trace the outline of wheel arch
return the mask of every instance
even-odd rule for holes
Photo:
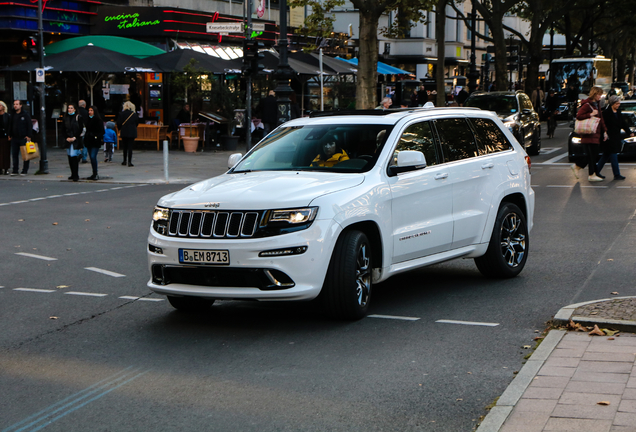
[[[343,230],[340,235],[347,231],[356,230],[363,232],[367,237],[371,245],[373,268],[382,268],[383,250],[383,246],[382,237],[378,225],[372,221],[360,221],[347,226]]]

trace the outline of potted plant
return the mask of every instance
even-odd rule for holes
[[[183,67],[183,72],[173,74],[172,85],[176,91],[183,92],[185,101],[191,105],[190,114],[189,131],[188,136],[182,136],[185,152],[196,152],[198,146],[199,138],[198,130],[193,127],[194,109],[195,105],[201,101],[205,91],[209,90],[210,84],[209,76],[212,74],[198,67],[196,59],[191,59],[189,63]]]
[[[225,150],[235,150],[238,143],[239,136],[233,136],[233,130],[236,123],[235,110],[244,107],[244,100],[245,92],[238,89],[238,85],[231,85],[233,81],[226,80],[221,75],[212,80],[211,85],[211,94],[210,101],[212,110],[221,116],[227,119],[227,134],[221,138]],[[245,126],[249,129],[249,124]]]

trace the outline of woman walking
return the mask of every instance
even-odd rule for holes
[[[578,180],[580,170],[588,166],[588,181],[593,182],[603,181],[603,177],[598,176],[596,172],[596,163],[598,158],[599,146],[601,142],[601,137],[607,135],[604,121],[599,109],[599,102],[603,94],[603,90],[595,85],[590,91],[588,98],[582,101],[576,117],[577,120],[585,120],[596,116],[600,120],[594,132],[589,134],[581,134],[581,143],[584,144],[587,154],[587,161],[577,161],[572,167],[575,176]]]
[[[79,178],[78,172],[79,160],[81,156],[81,150],[83,146],[81,137],[84,126],[84,120],[76,111],[75,104],[68,104],[67,109],[67,114],[64,119],[64,126],[62,130],[63,137],[65,138],[64,142],[71,171],[71,176],[67,179],[77,182]]]
[[[104,134],[104,125],[96,107],[92,106],[88,110],[88,119],[86,119],[86,133],[84,139],[84,143],[88,151],[90,157],[92,169],[92,174],[87,180],[99,180],[98,171],[98,165],[97,156],[99,152]]]
[[[118,118],[117,124],[120,131],[122,149],[123,151],[123,160],[122,165],[128,165],[129,167],[133,167],[132,160],[132,154],[134,141],[137,136],[137,125],[139,121],[138,115],[135,111],[135,106],[132,102],[128,101],[123,104],[123,109]]]
[[[9,175],[11,156],[11,144],[8,137],[11,121],[6,104],[2,101],[0,101],[0,175]]]
[[[609,139],[601,144],[601,148],[603,153],[597,164],[596,169],[597,176],[604,178],[600,173],[606,162],[609,160],[611,164],[614,177],[614,180],[626,180],[620,173],[618,162],[618,154],[621,149],[622,140],[620,131],[623,130],[631,136],[634,136],[625,122],[622,116],[620,108],[620,98],[614,94],[608,101],[608,106],[603,112],[603,118],[606,126]]]

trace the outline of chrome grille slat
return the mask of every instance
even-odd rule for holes
[[[200,237],[211,237],[215,219],[216,214],[213,212],[206,212],[203,217]]]
[[[239,236],[240,231],[243,218],[243,213],[233,212],[231,214],[228,222],[227,233],[226,232],[227,237],[231,237],[234,238]]]
[[[225,212],[218,212],[215,225],[213,232],[214,237],[220,238],[226,235],[228,220],[229,222],[229,213]]]
[[[200,233],[202,218],[203,215],[202,212],[192,212],[189,230],[188,231],[190,237],[198,237]]]

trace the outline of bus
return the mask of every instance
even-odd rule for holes
[[[612,61],[602,56],[595,56],[593,57],[565,57],[553,60],[552,61],[549,73],[553,75],[553,87],[559,92],[566,93],[570,85],[573,84],[578,88],[578,93],[588,95],[592,86],[600,86],[606,95],[612,89]]]

